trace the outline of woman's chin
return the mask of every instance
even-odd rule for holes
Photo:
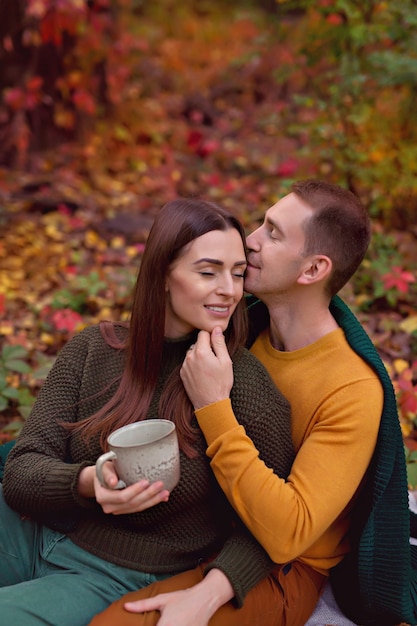
[[[227,322],[222,320],[220,322],[220,320],[217,322],[213,322],[200,329],[200,330],[204,330],[211,334],[214,329],[220,327],[223,333],[224,333],[227,328],[229,321],[229,319]]]

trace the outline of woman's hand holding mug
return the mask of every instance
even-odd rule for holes
[[[80,474],[78,484],[78,492],[83,497],[90,498],[94,497],[101,506],[105,513],[116,515],[134,513],[142,511],[163,502],[168,501],[170,492],[165,489],[164,485],[160,480],[151,484],[146,480],[142,480],[127,488],[118,490],[105,487],[102,486],[96,475],[96,468],[94,464],[83,469]],[[103,468],[106,481],[109,485],[117,485],[119,480],[113,463],[107,462]]]
[[[159,419],[155,420],[146,420],[125,426],[117,430],[108,437],[109,450],[97,459],[95,470],[94,491],[97,502],[102,506],[104,512],[117,515],[141,511],[168,500],[170,491],[177,485],[180,477],[180,464],[178,442],[174,423],[166,420]]]

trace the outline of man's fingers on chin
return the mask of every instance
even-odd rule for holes
[[[230,357],[228,349],[223,336],[220,340],[216,335],[212,340],[211,345],[213,351],[216,356],[217,357],[222,360],[226,359],[230,359]]]
[[[210,333],[204,330],[200,330],[198,334],[197,340],[196,343],[199,347],[205,346],[209,346],[210,344]]]

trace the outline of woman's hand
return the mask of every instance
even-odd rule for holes
[[[143,511],[169,499],[169,491],[165,490],[162,481],[155,482],[151,484],[145,480],[140,481],[123,489],[113,489],[102,486],[99,481],[96,475],[95,466],[89,466],[81,471],[79,479],[78,487],[80,495],[87,497],[94,497],[106,514],[120,515]],[[112,461],[104,465],[103,472],[106,483],[111,486],[116,486],[118,482],[118,477]]]
[[[162,594],[147,599],[125,603],[124,607],[127,611],[135,613],[142,613],[154,610],[160,611],[161,615],[156,626],[170,626],[175,623],[184,626],[208,626],[209,620],[219,608],[235,596],[229,580],[222,571],[213,568],[203,580],[191,588]]]

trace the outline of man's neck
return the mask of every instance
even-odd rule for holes
[[[291,351],[303,348],[313,343],[338,328],[338,325],[328,309],[328,305],[314,305],[310,302],[308,307],[306,304],[298,303],[292,305],[288,302],[280,302],[273,305],[268,304],[268,309],[270,317],[270,339],[273,346],[278,350]]]

